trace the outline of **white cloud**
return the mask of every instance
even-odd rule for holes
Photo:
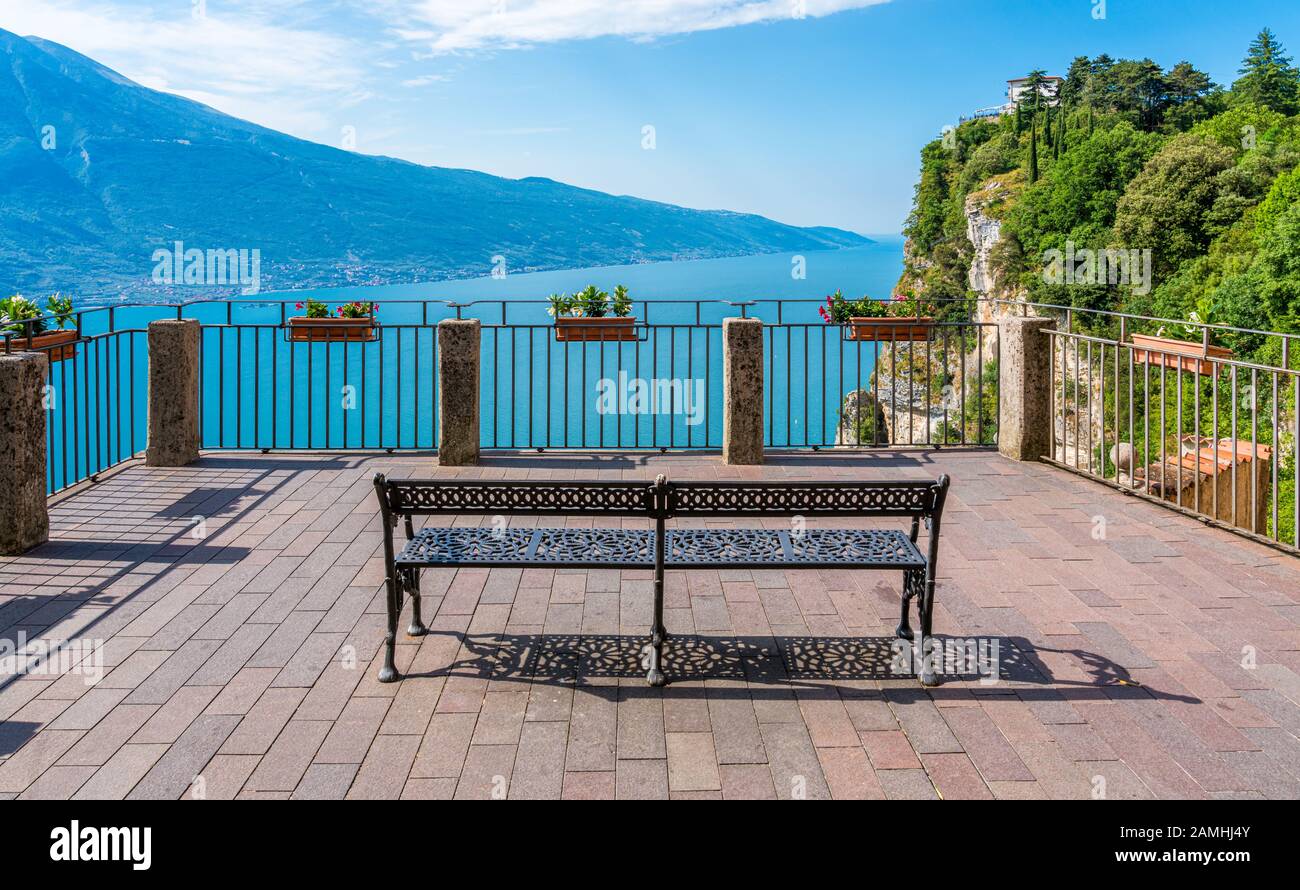
[[[409,21],[395,23],[395,33],[409,40],[428,41],[437,52],[499,47],[504,48],[573,39],[619,36],[637,40],[765,22],[820,17],[847,10],[883,4],[890,0],[617,0],[460,0],[416,0],[409,8]],[[384,4],[391,15],[393,4]]]
[[[450,80],[448,76],[440,74],[429,74],[402,81],[402,86],[411,88],[424,86],[435,83],[446,82]]]
[[[347,37],[296,25],[292,17],[280,22],[279,12],[293,12],[295,0],[226,0],[206,3],[206,15],[197,15],[190,1],[178,0],[154,7],[101,0],[46,0],[40,4],[6,0],[0,4],[0,26],[23,36],[38,36],[69,47],[149,87],[190,97],[230,114],[312,139],[332,110],[345,105],[349,96],[355,96],[366,74],[364,50]]]

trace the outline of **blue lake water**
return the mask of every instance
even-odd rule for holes
[[[235,301],[186,306],[182,314],[204,322],[200,396],[204,448],[436,448],[436,400],[439,387],[467,385],[467,381],[437,379],[435,322],[455,315],[445,302],[474,303],[461,312],[484,321],[479,389],[483,447],[522,448],[713,448],[721,445],[721,321],[742,311],[721,301],[755,301],[744,313],[765,320],[767,441],[770,446],[833,445],[844,395],[868,382],[880,345],[843,340],[839,329],[823,325],[812,302],[840,288],[848,295],[887,298],[902,269],[902,239],[882,236],[871,246],[842,250],[580,269],[436,283],[269,293]],[[50,380],[72,410],[51,412],[52,491],[144,446],[145,335],[125,333],[79,345],[76,359],[54,364]],[[629,287],[636,317],[646,323],[635,342],[556,343],[543,300],[551,292],[571,292],[588,285]],[[300,314],[293,304],[309,295],[331,303],[357,299],[378,302],[378,339],[367,343],[289,343],[280,325],[284,317]],[[175,310],[147,306],[113,308],[113,329],[143,329],[152,319],[175,316]],[[87,313],[84,333],[107,331],[107,315]]]

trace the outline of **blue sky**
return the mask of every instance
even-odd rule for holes
[[[510,177],[544,176],[596,189],[698,207],[755,212],[799,225],[833,225],[868,233],[897,232],[909,209],[920,146],[964,113],[1000,102],[1006,80],[1037,66],[1061,74],[1075,54],[1151,57],[1167,67],[1184,58],[1230,84],[1249,40],[1266,24],[1300,55],[1300,3],[1271,0],[724,0],[18,0],[0,0],[0,28],[62,42],[147,85],[195,98],[227,112],[304,138],[428,164],[471,168]],[[646,149],[645,127],[653,127],[654,148]]]

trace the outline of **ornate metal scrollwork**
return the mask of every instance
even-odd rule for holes
[[[932,511],[935,501],[935,484],[927,482],[912,483],[820,485],[774,484],[697,485],[678,483],[670,485],[668,512],[672,515],[703,514],[837,514],[914,513]]]
[[[503,482],[499,483],[402,481],[390,480],[387,485],[391,508],[396,512],[513,513],[609,513],[650,514],[653,508],[653,489],[646,483],[591,482],[585,483],[541,482]]]

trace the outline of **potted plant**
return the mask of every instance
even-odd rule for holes
[[[933,307],[909,294],[897,294],[889,301],[876,300],[865,296],[859,300],[847,300],[839,290],[826,298],[826,306],[819,307],[819,314],[829,324],[846,325],[846,338],[861,341],[910,342],[928,340],[933,332]]]
[[[636,318],[631,315],[632,301],[625,286],[617,285],[612,297],[606,292],[597,289],[595,285],[590,285],[573,295],[554,294],[550,296],[548,314],[555,318],[556,341],[631,341],[637,339]]]
[[[341,304],[333,316],[326,303],[311,298],[297,304],[297,308],[306,311],[303,316],[289,317],[288,322],[288,337],[290,341],[325,342],[333,341],[354,342],[367,342],[377,339],[377,323],[375,317],[376,303],[356,301]]]
[[[43,312],[37,304],[16,293],[0,302],[0,331],[8,337],[11,349],[17,348],[23,351],[44,350],[51,364],[74,357],[76,351],[75,342],[81,338],[77,328],[67,328],[73,317],[72,300],[57,293],[47,300],[47,313]],[[50,330],[50,320],[55,323],[55,330]]]
[[[1175,369],[1207,376],[1216,376],[1218,369],[1218,360],[1231,360],[1235,356],[1231,349],[1215,345],[1211,341],[1213,330],[1205,326],[1208,310],[1190,312],[1189,324],[1176,326],[1172,329],[1173,337],[1166,336],[1166,327],[1160,327],[1154,335],[1135,333],[1131,335],[1133,359],[1135,363]]]

